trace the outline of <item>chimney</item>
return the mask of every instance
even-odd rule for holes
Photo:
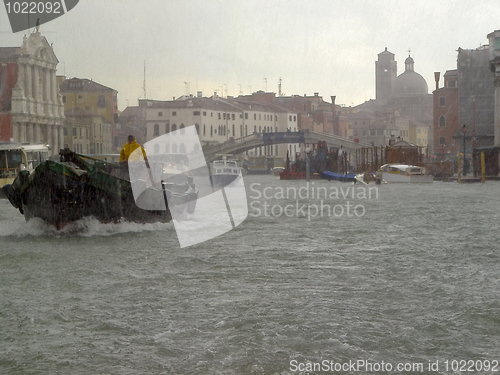
[[[440,89],[439,88],[440,72],[434,72],[434,74],[436,85],[436,90]]]

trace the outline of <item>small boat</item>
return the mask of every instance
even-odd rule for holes
[[[357,176],[355,174],[351,173],[342,174],[329,171],[323,171],[321,174],[324,179],[341,181],[342,182],[356,182],[355,176]]]
[[[162,163],[161,181],[162,187],[166,192],[167,200],[170,204],[170,210],[176,209],[180,209],[184,210],[184,204],[187,204],[187,213],[190,214],[194,213],[196,206],[198,195],[198,189],[196,189],[191,171],[187,167],[187,156],[185,156],[185,162],[175,163],[172,162]],[[159,155],[153,155],[153,157],[157,157]],[[183,212],[176,212],[180,214]]]
[[[382,179],[389,183],[397,182],[404,183],[433,183],[433,176],[426,173],[426,169],[423,167],[410,165],[400,164],[386,164],[381,166],[379,170],[379,174],[381,173]]]
[[[146,186],[134,190],[142,192],[135,198],[129,175],[129,165],[125,163],[111,163],[76,153],[68,149],[60,150],[60,160],[47,160],[42,163],[31,173],[27,170],[21,170],[12,185],[8,184],[3,187],[3,191],[13,206],[17,208],[25,217],[26,221],[38,217],[60,229],[67,224],[91,215],[102,222],[110,222],[124,220],[142,223],[153,222],[168,222],[172,219],[169,202],[185,203],[197,199],[197,193],[191,180],[179,185],[165,176],[165,181],[160,181],[149,185],[143,180],[134,181],[134,184],[142,184]],[[153,176],[148,167],[149,177]]]
[[[381,176],[380,171],[378,174],[369,172],[363,172],[365,173],[360,173],[355,175],[355,179],[357,183],[360,183],[364,185],[377,184],[377,185],[382,184],[386,184],[387,182],[381,178]]]
[[[5,143],[0,143],[0,196],[1,198],[2,187],[7,184],[12,184],[18,173],[22,170],[27,170],[31,172],[42,162],[49,158],[49,146],[42,144],[23,144],[7,142]]]
[[[280,174],[286,169],[283,167],[275,167],[271,169],[271,173],[275,176],[280,176]]]
[[[228,185],[241,175],[241,167],[239,167],[237,161],[233,160],[227,160],[225,155],[222,160],[217,160],[212,162],[210,166],[210,170],[211,176],[210,175],[211,182],[213,187],[223,187]]]

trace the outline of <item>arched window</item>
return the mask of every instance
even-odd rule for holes
[[[232,135],[235,136],[235,126],[233,123],[232,128]]]
[[[446,119],[444,115],[441,115],[439,118],[439,127],[446,127]]]
[[[154,136],[159,136],[159,124],[154,124]]]
[[[183,135],[185,134],[185,129],[183,128],[185,128],[184,124],[181,124],[179,128],[180,130],[180,134]]]
[[[249,135],[248,134],[248,127],[249,126],[245,125],[245,136]]]
[[[165,127],[165,134],[169,133],[170,131],[170,125],[168,121]]]
[[[204,123],[203,128],[203,136],[206,136],[206,126]]]
[[[199,133],[199,124],[195,124],[195,127],[197,135],[199,135],[200,131]]]
[[[174,132],[178,129],[177,128],[176,124],[172,124],[172,130],[170,131]]]
[[[210,132],[210,136],[213,137],[213,125],[211,125]]]
[[[187,153],[186,152],[186,145],[185,147],[184,143],[181,143],[179,148],[179,152],[183,154]]]
[[[177,146],[174,142],[172,145],[172,153],[175,153],[173,154],[177,153]]]
[[[154,144],[154,154],[159,154],[159,146],[158,144]]]
[[[168,143],[166,143],[165,148],[165,153],[169,154],[170,152],[170,144]]]

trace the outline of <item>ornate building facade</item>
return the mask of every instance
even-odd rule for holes
[[[52,48],[38,30],[27,37],[25,36],[21,47],[0,47],[0,64],[1,68],[0,85],[0,140],[22,143],[44,143],[50,146],[53,154],[57,154],[64,143],[63,127],[64,117],[64,109],[56,81],[56,69],[58,61]]]

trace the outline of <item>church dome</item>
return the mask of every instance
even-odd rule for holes
[[[395,81],[394,85],[393,96],[406,96],[423,95],[428,94],[428,87],[427,83],[423,77],[419,74],[414,71],[414,60],[409,56],[405,61],[405,72],[398,76]]]

